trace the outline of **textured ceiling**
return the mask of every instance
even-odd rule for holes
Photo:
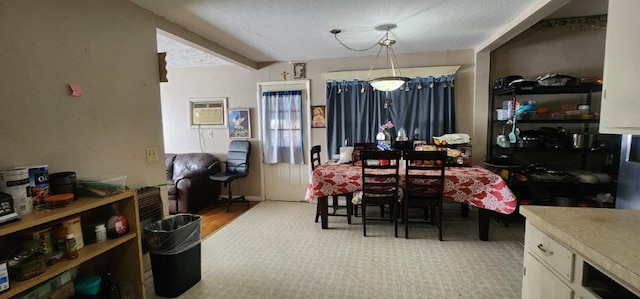
[[[157,35],[157,45],[159,54],[163,52],[167,53],[166,59],[166,67],[169,69],[174,68],[197,67],[204,66],[227,65],[231,64],[231,63],[204,52],[174,39],[158,34]]]
[[[394,49],[396,53],[403,53],[474,48],[489,38],[503,26],[537,0],[407,0],[399,1],[377,0],[268,0],[129,0],[239,54],[256,62],[283,61],[303,61],[315,59],[370,55],[375,55],[378,47],[362,52],[349,51],[338,43],[329,31],[335,28],[343,30],[338,36],[349,47],[360,49],[369,48],[385,33],[374,29],[378,25],[392,23],[398,26],[391,31],[391,38],[397,40]],[[196,49],[188,50],[161,38],[159,47],[173,47],[167,50],[169,67],[186,64],[189,57],[194,57],[193,65],[213,65],[225,62]],[[561,17],[605,13],[607,1],[597,0],[575,0],[560,11],[551,16]],[[177,51],[182,54],[176,54],[171,51]]]

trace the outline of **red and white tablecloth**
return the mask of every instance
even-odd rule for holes
[[[484,168],[475,166],[473,167],[447,167],[445,171],[445,198],[454,201],[505,214],[511,214],[516,208],[516,198],[500,176]],[[314,170],[307,188],[305,200],[310,201],[315,198],[337,194],[349,193],[361,190],[362,167],[348,164],[325,163]],[[405,175],[401,173],[401,184]]]

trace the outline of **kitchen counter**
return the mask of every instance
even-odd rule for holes
[[[568,249],[584,257],[586,261],[636,294],[640,294],[640,210],[569,207],[530,206],[522,205],[519,213],[526,217],[529,222],[558,241],[564,243]]]

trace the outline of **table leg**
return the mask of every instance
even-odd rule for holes
[[[466,218],[468,218],[469,212],[469,205],[465,203],[461,203],[461,217]]]
[[[328,227],[328,196],[323,196],[316,199],[318,200],[318,204],[320,207],[321,225],[322,229],[327,229]]]
[[[489,228],[490,212],[489,210],[482,208],[478,208],[479,213],[479,236],[480,240],[487,241],[488,241]]]

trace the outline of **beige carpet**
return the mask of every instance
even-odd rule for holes
[[[343,217],[329,217],[330,230],[321,230],[320,224],[314,222],[315,203],[269,202],[259,204],[202,242],[202,280],[178,298],[520,298],[523,249],[521,237],[522,224],[512,224],[508,230],[492,222],[490,229],[490,241],[485,242],[478,240],[477,212],[472,211],[469,218],[460,218],[458,205],[450,205],[445,210],[444,241],[438,241],[436,227],[424,224],[410,226],[411,239],[393,238],[393,224],[384,222],[368,225],[368,237],[362,237],[361,218],[356,218],[350,226]],[[147,280],[147,294],[149,298],[158,298],[153,291],[153,282],[151,278]]]

